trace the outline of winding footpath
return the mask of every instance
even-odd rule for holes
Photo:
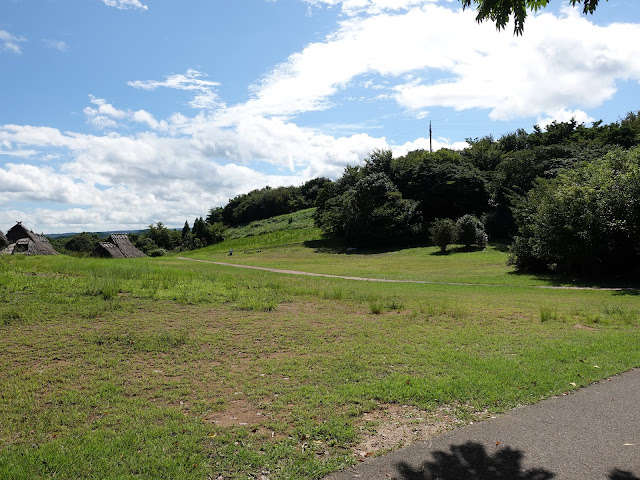
[[[549,289],[572,290],[590,290],[613,291],[630,291],[634,292],[639,290],[633,288],[611,287],[559,286],[537,285],[492,284],[488,283],[475,283],[453,282],[418,280],[371,278],[317,273],[257,266],[237,264],[183,257],[180,256],[176,259],[205,263],[223,266],[255,270],[291,275],[331,278],[358,281],[388,283],[419,284],[440,285],[467,286],[509,287]]]

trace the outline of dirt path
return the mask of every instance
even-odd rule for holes
[[[332,278],[360,281],[388,283],[422,284],[439,285],[472,286],[507,287],[522,287],[546,289],[585,290],[620,291],[638,291],[637,289],[629,288],[584,287],[576,286],[556,286],[534,285],[497,284],[475,283],[451,282],[419,280],[410,280],[373,278],[349,276],[334,275],[275,268],[236,264],[183,257],[175,257],[179,259],[231,267],[265,271],[282,274]]]

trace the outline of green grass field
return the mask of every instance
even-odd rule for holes
[[[172,257],[119,260],[59,257],[2,257],[0,268],[0,478],[165,478],[169,479],[248,478],[292,479],[317,478],[356,461],[358,456],[380,453],[411,441],[408,437],[363,453],[363,439],[379,437],[391,427],[382,413],[395,412],[416,430],[427,424],[444,429],[576,388],[640,365],[640,300],[635,291],[544,289],[537,286],[571,283],[516,274],[506,265],[506,253],[498,245],[481,252],[457,252],[441,256],[432,247],[348,254],[326,242],[309,222],[309,211],[230,231],[224,243],[188,254],[193,258],[354,276],[470,283],[474,285],[379,283],[276,274],[182,260]]]

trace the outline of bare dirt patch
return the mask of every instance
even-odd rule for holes
[[[597,329],[593,327],[587,326],[580,324],[576,324],[575,323],[574,328],[582,330],[593,331],[597,330]]]
[[[413,444],[425,441],[443,432],[464,424],[464,422],[460,420],[445,407],[435,411],[422,410],[414,406],[404,405],[381,405],[378,409],[364,414],[360,427],[363,436],[362,441],[354,447],[354,455],[360,458],[370,457]]]
[[[247,426],[257,426],[266,420],[270,415],[261,411],[250,403],[243,399],[238,399],[229,402],[226,408],[222,411],[212,413],[206,417],[206,421],[213,423],[220,427]]]

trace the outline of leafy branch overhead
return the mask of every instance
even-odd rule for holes
[[[524,25],[528,11],[536,11],[547,6],[550,0],[461,0],[463,10],[477,3],[477,12],[476,21],[480,23],[488,20],[495,23],[498,30],[504,30],[512,15],[515,23],[514,28],[514,35],[521,35],[524,30]],[[584,14],[592,14],[598,6],[599,0],[569,0],[569,2],[574,8],[577,4],[582,5],[582,10]]]

